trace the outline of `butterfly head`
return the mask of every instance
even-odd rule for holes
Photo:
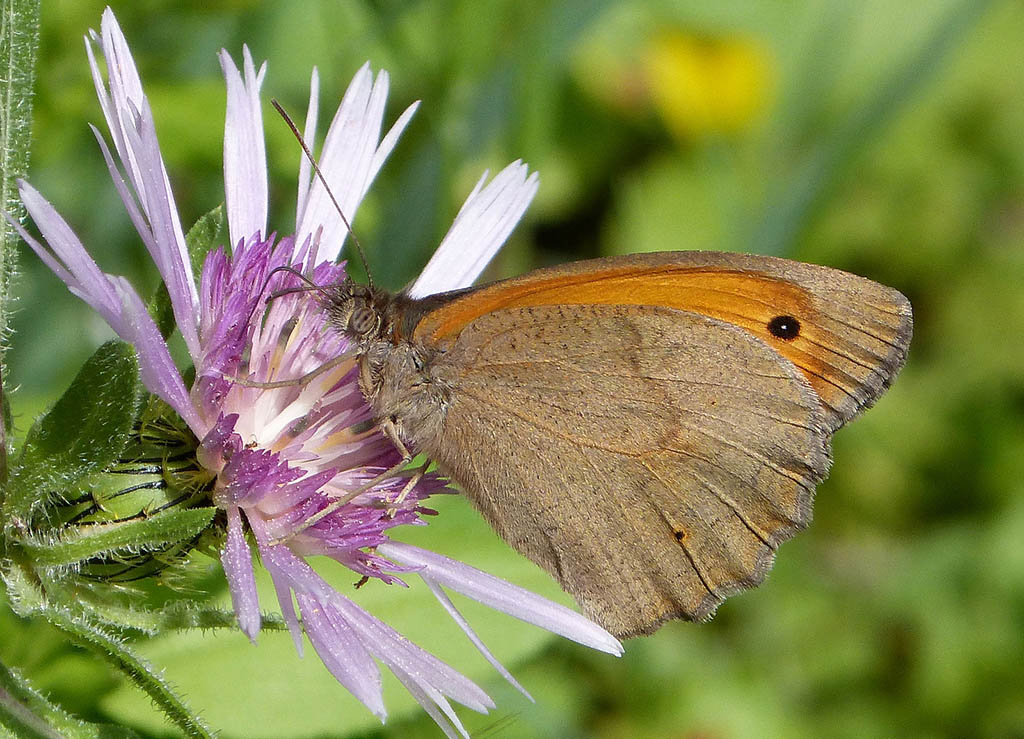
[[[330,324],[357,343],[366,343],[378,340],[385,334],[385,319],[389,298],[387,294],[368,286],[347,279],[329,291],[326,301]]]

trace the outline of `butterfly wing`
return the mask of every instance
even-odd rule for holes
[[[544,305],[495,310],[473,319],[431,364],[431,376],[448,390],[442,423],[412,442],[453,478],[506,541],[555,576],[581,604],[585,613],[621,637],[651,632],[669,618],[707,619],[726,596],[760,583],[772,563],[777,545],[809,523],[814,486],[825,476],[829,464],[828,423],[815,391],[795,365],[749,332],[712,317],[658,306]]]
[[[912,314],[909,302],[898,291],[864,278],[835,269],[777,258],[718,252],[692,251],[622,256],[561,265],[489,285],[450,301],[435,300],[430,311],[416,317],[414,338],[417,342],[438,345],[454,339],[465,327],[485,314],[502,309],[546,305],[658,305],[702,314],[741,328],[773,348],[796,366],[811,385],[825,409],[826,422],[832,432],[875,401],[889,385],[904,362],[912,332]],[[779,319],[796,334],[772,332]]]

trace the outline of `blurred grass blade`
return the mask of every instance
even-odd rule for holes
[[[98,557],[115,557],[119,554],[127,554],[157,550],[166,545],[188,540],[193,538],[209,525],[217,511],[213,506],[195,509],[163,511],[147,518],[125,522],[65,528],[66,537],[52,543],[27,540],[20,542],[22,547],[31,557],[34,564],[44,567],[66,566]]]
[[[770,254],[786,254],[810,225],[819,209],[857,154],[881,132],[940,69],[951,52],[969,32],[991,4],[991,0],[961,0],[936,27],[918,52],[897,69],[862,106],[858,107],[809,157],[807,161],[785,185],[770,189],[783,195],[778,199],[769,200],[747,248],[757,253]]]
[[[178,727],[184,736],[211,739],[214,735],[212,731],[198,715],[191,710],[166,680],[147,662],[140,657],[121,639],[108,633],[104,629],[82,616],[61,608],[47,607],[40,612],[49,622],[67,634],[74,643],[96,654],[126,676],[149,696],[172,723]]]
[[[850,44],[836,41],[844,38],[845,30],[854,25],[857,6],[853,3],[827,3],[816,20],[814,31],[798,57],[803,62],[799,64],[793,82],[782,86],[777,115],[767,138],[772,144],[775,156],[783,156],[786,151],[799,150],[800,142],[812,140],[816,126],[820,126],[821,108],[808,102],[827,100],[829,93],[837,84],[844,55],[848,53]]]
[[[26,739],[114,739],[119,736],[128,739],[139,736],[130,729],[108,725],[97,725],[77,719],[50,702],[30,685],[24,678],[0,663],[0,726],[11,732],[14,736]]]
[[[40,0],[4,0],[0,5],[0,208],[19,220],[24,214],[17,192],[15,179],[27,173],[31,127],[32,95],[39,32]],[[18,238],[5,218],[0,217],[0,485],[7,481],[7,430],[11,424],[11,416],[3,383],[6,372],[4,358],[8,333],[8,308],[11,281],[15,270]]]

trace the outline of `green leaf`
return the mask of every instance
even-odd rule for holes
[[[147,518],[117,523],[87,525],[63,528],[61,538],[55,542],[43,542],[37,539],[27,539],[20,542],[22,547],[32,558],[35,564],[46,567],[64,566],[98,557],[115,557],[119,554],[127,554],[154,550],[178,542],[192,539],[210,524],[217,510],[214,506],[194,509],[162,511]]]
[[[189,250],[190,260],[195,274],[199,273],[199,268],[206,256],[210,251],[223,244],[223,238],[225,223],[224,208],[223,204],[216,207],[203,216],[199,218],[186,235],[186,242]]]
[[[197,220],[185,236],[194,278],[197,278],[201,271],[201,266],[207,253],[221,244],[225,222],[223,205],[219,205]],[[175,323],[170,298],[166,286],[162,282],[149,302],[148,310],[155,320],[162,335],[166,338],[174,331]]]
[[[17,466],[12,475],[4,505],[6,525],[27,526],[34,509],[52,495],[59,493],[86,475],[104,468],[117,459],[127,442],[140,404],[137,359],[133,348],[124,342],[112,341],[100,347],[81,369],[69,388],[49,412],[40,417],[28,432]]]
[[[124,674],[160,708],[169,720],[179,728],[185,736],[192,737],[213,738],[213,732],[200,717],[190,709],[184,699],[177,693],[166,679],[119,638],[109,633],[83,616],[62,608],[47,607],[40,612],[49,622],[66,633],[76,644],[93,652]]]

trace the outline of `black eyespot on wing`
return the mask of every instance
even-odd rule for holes
[[[771,319],[767,325],[768,330],[774,337],[785,340],[791,340],[796,338],[799,334],[800,328],[800,324],[798,320],[792,316],[786,315],[780,315]]]

